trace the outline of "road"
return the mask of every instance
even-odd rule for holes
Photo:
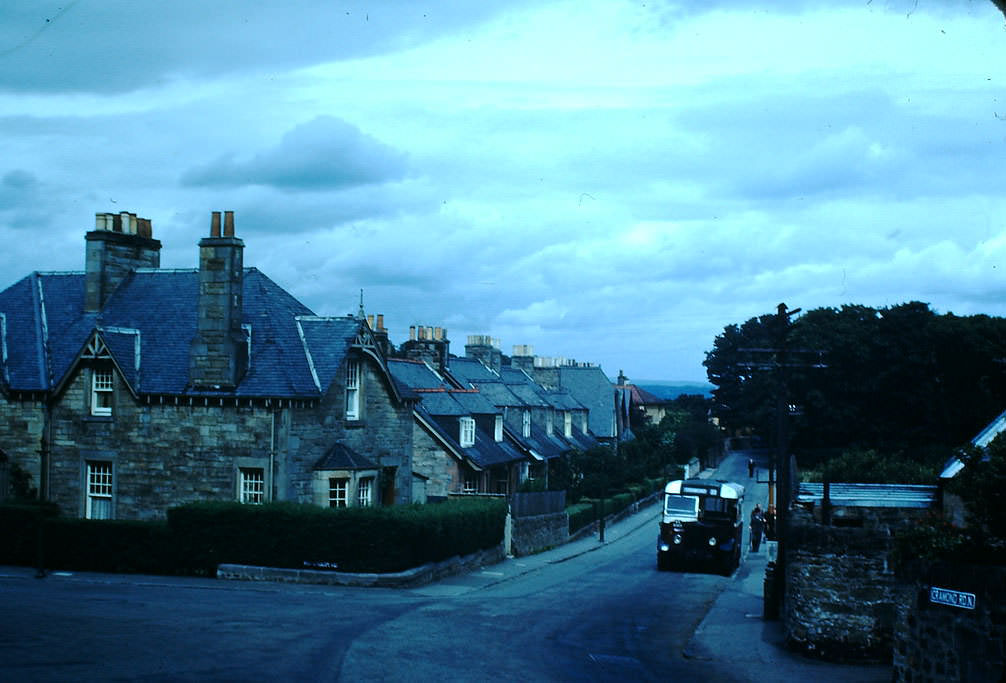
[[[531,559],[515,559],[416,589],[387,589],[230,582],[191,578],[55,573],[38,580],[25,568],[0,568],[0,679],[7,681],[142,679],[149,680],[246,680],[353,681],[500,680],[545,681],[751,680],[730,662],[732,656],[686,658],[689,640],[719,594],[751,572],[743,563],[733,578],[709,573],[658,572],[655,567],[656,505],[619,524],[608,543],[571,557],[559,550]],[[717,475],[747,482],[746,458],[729,457]],[[741,614],[736,619],[758,618],[759,614]]]

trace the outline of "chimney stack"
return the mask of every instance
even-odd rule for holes
[[[409,340],[402,343],[400,347],[400,354],[408,359],[422,361],[427,363],[442,373],[447,369],[449,354],[449,342],[446,329],[438,327],[412,325],[409,329]]]
[[[199,285],[197,311],[197,330],[190,349],[190,383],[198,389],[231,390],[235,388],[247,367],[247,338],[241,327],[243,312],[243,241],[234,236],[233,211],[224,212],[224,229],[221,237],[220,212],[214,211],[211,215],[210,237],[200,239]]]
[[[153,238],[151,221],[127,212],[115,213],[95,213],[95,229],[86,233],[85,274],[85,312],[99,312],[119,284],[133,271],[139,268],[159,268],[161,243]]]

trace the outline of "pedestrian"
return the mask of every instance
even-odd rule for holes
[[[748,462],[748,466],[749,478],[753,478],[755,474],[755,463],[753,458],[749,458]]]
[[[776,530],[775,526],[776,522],[776,513],[774,505],[769,505],[764,516],[764,531],[766,540],[772,541],[776,540]]]
[[[759,504],[756,504],[751,514],[750,525],[750,539],[752,552],[758,552],[760,545],[765,523],[765,519]]]

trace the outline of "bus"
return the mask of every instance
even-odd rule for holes
[[[662,512],[657,543],[657,568],[663,570],[695,562],[711,565],[728,577],[740,564],[744,520],[743,511],[744,486],[723,480],[688,479],[671,481],[665,486]]]

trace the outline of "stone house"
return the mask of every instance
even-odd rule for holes
[[[451,357],[448,371],[458,385],[475,387],[503,413],[505,423],[519,447],[528,455],[526,478],[546,477],[549,462],[561,456],[597,446],[599,442],[587,430],[588,410],[565,391],[547,389],[539,385],[524,371],[518,368],[502,366],[497,372],[486,366],[483,360],[471,357],[462,359]]]
[[[475,388],[461,388],[451,383],[424,361],[391,358],[388,364],[395,379],[421,398],[415,409],[413,457],[413,469],[426,479],[427,499],[438,500],[453,494],[493,493],[506,494],[514,492],[521,481],[525,457],[504,425],[502,412]]]
[[[671,401],[663,399],[644,389],[634,384],[620,371],[616,385],[616,389],[623,391],[628,399],[628,411],[653,425],[658,425],[668,412]]]
[[[85,234],[86,254],[84,272],[33,272],[0,293],[0,446],[12,464],[27,472],[43,498],[58,503],[64,513],[89,518],[151,519],[163,517],[169,507],[198,500],[236,500],[249,503],[282,500],[337,506],[407,503],[412,501],[412,413],[416,399],[402,392],[389,373],[382,345],[363,317],[319,317],[258,270],[243,266],[243,241],[234,235],[233,212],[212,212],[210,235],[199,242],[199,269],[160,269],[160,241],[153,239],[151,221],[129,214],[97,214],[95,229]]]

